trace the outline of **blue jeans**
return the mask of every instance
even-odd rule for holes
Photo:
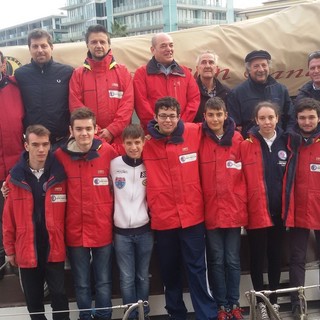
[[[112,244],[101,247],[94,248],[76,247],[68,247],[69,258],[74,281],[77,304],[79,309],[92,309],[91,278],[91,268],[90,263],[92,255],[92,266],[95,284],[95,308],[107,308],[112,306],[111,301],[111,294],[112,278],[111,274],[112,264]],[[95,310],[95,316],[104,319],[111,319],[111,310]],[[80,311],[80,320],[91,320],[92,310]]]
[[[149,267],[153,246],[153,235],[151,231],[138,235],[123,235],[115,233],[114,236],[114,245],[117,262],[120,272],[120,287],[124,304],[135,303],[139,300],[147,301],[149,296]],[[130,314],[129,319],[138,317],[138,311],[135,311]],[[148,315],[150,308],[146,307],[144,311]]]
[[[240,263],[240,236],[241,228],[219,228],[212,230],[207,230],[207,258],[209,277],[213,295],[219,307],[222,306],[228,308],[238,304],[239,296],[239,289],[241,272]]]
[[[205,258],[205,228],[203,223],[183,229],[181,228],[167,230],[155,231],[156,247],[159,258],[159,262],[161,275],[165,290],[166,309],[171,317],[176,320],[187,320],[187,310],[183,300],[183,285],[182,278],[184,266],[187,275],[191,299],[197,320],[215,320],[217,317],[217,306],[209,291],[209,287],[207,283],[207,276]]]

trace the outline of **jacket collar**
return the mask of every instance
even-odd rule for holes
[[[102,141],[99,139],[93,139],[93,142],[91,147],[89,151],[87,152],[82,152],[78,150],[75,146],[75,140],[72,136],[65,145],[61,147],[62,150],[71,156],[72,160],[91,160],[100,157],[98,151],[102,146]]]
[[[170,136],[165,135],[159,132],[158,125],[158,124],[156,120],[152,120],[148,123],[147,128],[150,134],[153,138],[157,140],[166,139],[166,143],[171,144],[180,144],[184,142],[183,136],[184,130],[184,124],[181,119],[177,122],[177,126]]]
[[[253,80],[250,76],[249,74],[248,79],[249,83],[258,88],[262,88],[267,86],[272,85],[276,83],[276,81],[273,77],[269,75],[267,78],[267,81],[264,83],[260,83]]]
[[[87,52],[87,57],[84,62],[83,67],[89,70],[100,69],[104,69],[106,68],[110,70],[111,69],[115,67],[117,63],[116,62],[111,50],[110,48],[108,52],[106,55],[103,59],[99,61],[93,60],[90,51]]]
[[[221,139],[219,139],[209,127],[206,121],[205,120],[202,124],[202,129],[205,134],[215,142],[220,145],[223,146],[231,146],[232,144],[232,139],[234,135],[235,129],[235,124],[233,120],[229,117],[225,120],[223,128],[224,129],[224,133]]]
[[[37,69],[41,71],[46,71],[53,63],[53,59],[52,57],[49,61],[42,66],[41,66],[38,64],[32,59],[31,60],[31,64]]]
[[[137,159],[133,159],[128,156],[129,155],[125,155],[123,156],[122,157],[123,161],[128,165],[132,167],[136,167],[142,164],[143,162],[141,158]]]
[[[159,62],[155,59],[154,55],[151,60],[148,63],[146,67],[147,73],[148,74],[159,74],[164,73],[161,69],[159,65]],[[170,74],[176,75],[178,76],[185,77],[185,73],[182,67],[178,65],[178,63],[174,60],[173,60],[170,66],[171,67],[171,71]]]
[[[66,179],[66,175],[62,166],[57,160],[51,151],[49,151],[45,164],[44,170],[44,174],[49,176],[46,186],[50,186],[55,182],[60,182]],[[24,151],[21,156],[18,162],[12,169],[10,173],[12,181],[16,181],[22,184],[26,179],[26,175],[33,175],[28,164],[29,154],[27,151]]]
[[[296,123],[293,129],[295,134],[300,136],[300,144],[309,145],[317,141],[317,142],[320,141],[320,125],[319,123],[317,127],[314,131],[308,138],[304,138],[302,135],[299,127]]]

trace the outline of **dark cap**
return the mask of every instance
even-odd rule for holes
[[[254,59],[259,58],[264,59],[271,60],[271,56],[267,51],[263,50],[255,50],[247,54],[247,56],[245,58],[245,62],[249,62],[253,60]]]

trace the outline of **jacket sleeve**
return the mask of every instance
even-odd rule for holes
[[[16,226],[15,222],[13,209],[12,192],[12,186],[9,181],[9,176],[6,181],[7,184],[10,189],[11,187],[11,191],[5,201],[3,215],[3,243],[5,252],[7,256],[16,254],[15,253],[16,233]]]
[[[125,66],[119,66],[119,69],[117,70],[119,79],[122,85],[123,95],[118,106],[113,122],[106,128],[110,131],[113,136],[116,137],[120,136],[125,127],[130,123],[133,111],[134,101],[134,96],[133,83],[132,78],[130,73]]]
[[[133,80],[135,105],[135,110],[139,118],[143,128],[146,128],[149,121],[153,119],[154,115],[154,110],[153,106],[151,106],[149,101],[147,97],[148,97],[147,88],[147,82],[146,69],[144,66],[137,69],[134,76]]]
[[[83,68],[79,68],[75,70],[74,70],[69,82],[69,108],[70,112],[74,111],[75,109],[80,107],[84,107],[84,105],[83,101],[84,101],[82,85],[82,78]]]
[[[227,108],[229,116],[234,120],[237,126],[242,125],[241,116],[241,110],[240,103],[234,91],[235,90],[231,90],[229,94],[227,96]]]
[[[284,124],[283,129],[286,130],[293,128],[296,122],[295,113],[295,109],[291,99],[288,92],[287,88],[285,88],[284,91],[284,96],[285,94],[284,101],[284,111],[282,117],[282,123]]]
[[[186,106],[184,110],[182,110],[181,117],[184,122],[192,122],[194,119],[197,113],[200,103],[200,94],[198,85],[195,80],[190,71],[186,68],[184,68],[188,83],[187,82],[186,97]]]

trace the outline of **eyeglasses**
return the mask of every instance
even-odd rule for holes
[[[167,120],[168,117],[170,120],[174,120],[178,118],[178,116],[173,114],[168,115],[166,114],[158,114],[158,117],[162,120]]]

